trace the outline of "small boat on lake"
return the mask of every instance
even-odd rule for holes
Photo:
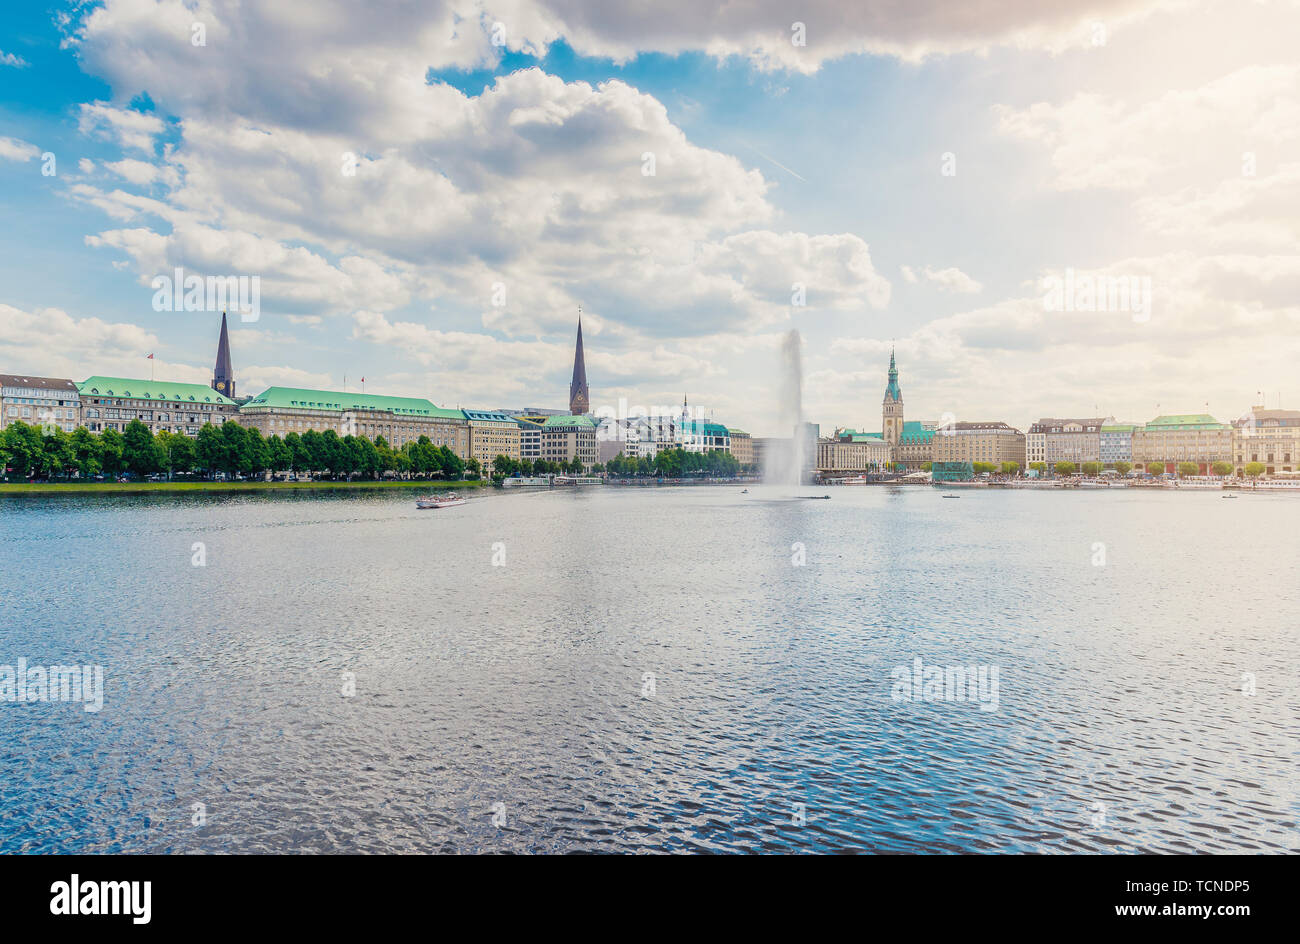
[[[418,497],[416,500],[416,505],[418,509],[438,509],[458,506],[468,503],[465,498],[452,495],[446,496],[432,496]]]

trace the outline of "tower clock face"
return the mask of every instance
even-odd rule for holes
[[[225,381],[219,381],[216,386],[218,391],[224,391],[226,387]]]

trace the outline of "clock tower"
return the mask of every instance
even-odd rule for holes
[[[882,438],[892,446],[898,446],[904,422],[904,406],[898,380],[898,373],[892,349],[888,373],[888,382],[882,404]]]
[[[230,354],[226,315],[223,311],[219,337],[218,348],[211,386],[216,392],[233,399],[235,395],[235,383]]]

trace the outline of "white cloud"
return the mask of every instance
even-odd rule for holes
[[[641,52],[703,52],[717,58],[742,57],[761,69],[812,73],[827,61],[857,52],[890,55],[913,61],[934,55],[985,50],[1000,45],[1058,50],[1090,44],[1093,22],[1103,19],[1111,33],[1165,4],[1152,0],[989,0],[976,6],[958,6],[938,0],[917,0],[904,4],[846,4],[837,0],[807,0],[794,8],[782,0],[715,5],[679,0],[645,4],[594,4],[587,0],[435,0],[419,4],[377,0],[363,6],[321,3],[289,14],[281,5],[230,0],[110,0],[81,18],[74,35],[82,57],[91,71],[108,76],[114,87],[158,89],[174,108],[179,103],[279,120],[287,114],[344,116],[363,125],[419,113],[412,105],[426,69],[467,69],[494,64],[505,49],[539,55],[561,37],[581,55],[628,61]],[[190,41],[193,22],[206,25],[206,47],[194,47]],[[504,48],[493,47],[491,33],[497,22],[504,28]]]
[[[30,372],[46,376],[63,376],[76,381],[84,379],[87,364],[94,364],[94,372],[110,374],[117,370],[133,370],[138,374],[145,355],[158,349],[160,343],[155,335],[133,324],[107,322],[95,317],[77,318],[59,309],[49,308],[26,311],[0,302],[0,360],[9,372]]]
[[[919,271],[904,264],[900,269],[905,281],[915,284],[923,279],[937,286],[941,291],[959,294],[977,294],[983,290],[982,284],[975,280],[958,268],[952,267],[941,269],[926,267]]]
[[[339,135],[191,116],[181,120],[182,142],[154,164],[127,159],[110,168],[140,186],[162,183],[170,192],[161,199],[83,184],[70,188],[74,197],[128,223],[161,216],[173,229],[165,236],[150,228],[107,231],[92,239],[92,245],[118,247],[136,258],[143,279],[173,266],[262,275],[264,295],[292,306],[314,304],[336,311],[393,309],[412,297],[439,299],[482,314],[484,327],[510,335],[532,335],[570,328],[578,303],[614,327],[613,337],[707,334],[731,327],[779,322],[790,317],[794,283],[804,283],[811,310],[854,310],[887,305],[890,284],[875,272],[867,244],[854,234],[817,235],[753,228],[775,218],[764,177],[732,157],[691,144],[656,99],[615,80],[595,87],[528,69],[501,78],[476,98],[436,84],[418,92],[430,108],[413,143],[408,128],[366,149]],[[357,154],[356,176],[344,174],[346,152]],[[494,308],[494,285],[504,285],[507,303]],[[645,174],[647,152],[654,155],[654,174]]]
[[[1180,252],[1155,257],[1124,259],[1100,269],[1076,272],[1075,276],[1151,277],[1154,304],[1148,321],[1127,312],[1048,312],[1038,287],[1027,294],[929,322],[896,342],[909,415],[931,417],[949,409],[962,419],[1004,420],[1020,426],[1041,415],[1070,415],[1090,412],[1095,403],[1105,412],[1142,420],[1152,418],[1156,401],[1168,412],[1199,412],[1207,399],[1219,414],[1236,416],[1263,377],[1290,376],[1295,353],[1286,345],[1260,345],[1259,337],[1292,338],[1300,328],[1300,255],[1200,255]],[[869,383],[876,363],[879,383],[893,342],[874,338],[843,338],[831,344],[830,362],[865,361]],[[809,401],[843,402],[861,375],[831,369],[809,372],[809,386],[818,377],[823,389],[809,390]]]
[[[24,68],[30,64],[24,59],[16,54],[6,53],[0,49],[0,65],[18,68]]]
[[[79,116],[79,130],[84,134],[95,134],[116,142],[125,148],[152,153],[155,148],[155,139],[165,128],[163,121],[156,116],[135,110],[118,107],[106,102],[81,104]]]
[[[0,136],[0,159],[19,161],[27,161],[37,157],[41,154],[40,149],[31,143],[15,138]]]
[[[1057,189],[1105,188],[1131,191],[1152,187],[1164,187],[1212,174],[1220,179],[1230,174],[1241,175],[1245,152],[1272,146],[1292,145],[1300,139],[1300,64],[1246,66],[1201,87],[1172,91],[1147,102],[1129,103],[1082,92],[1060,106],[1042,102],[1023,109],[995,106],[1000,128],[1007,134],[1049,148]],[[1209,141],[1235,143],[1233,151],[1206,146]]]

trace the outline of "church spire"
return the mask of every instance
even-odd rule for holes
[[[223,311],[217,353],[211,386],[214,390],[223,395],[231,398],[235,398],[235,383],[229,345],[226,312]]]
[[[570,414],[575,415],[584,415],[590,411],[590,405],[589,392],[586,375],[581,319],[581,307],[579,306],[579,314],[576,344],[572,378],[570,388]]]

